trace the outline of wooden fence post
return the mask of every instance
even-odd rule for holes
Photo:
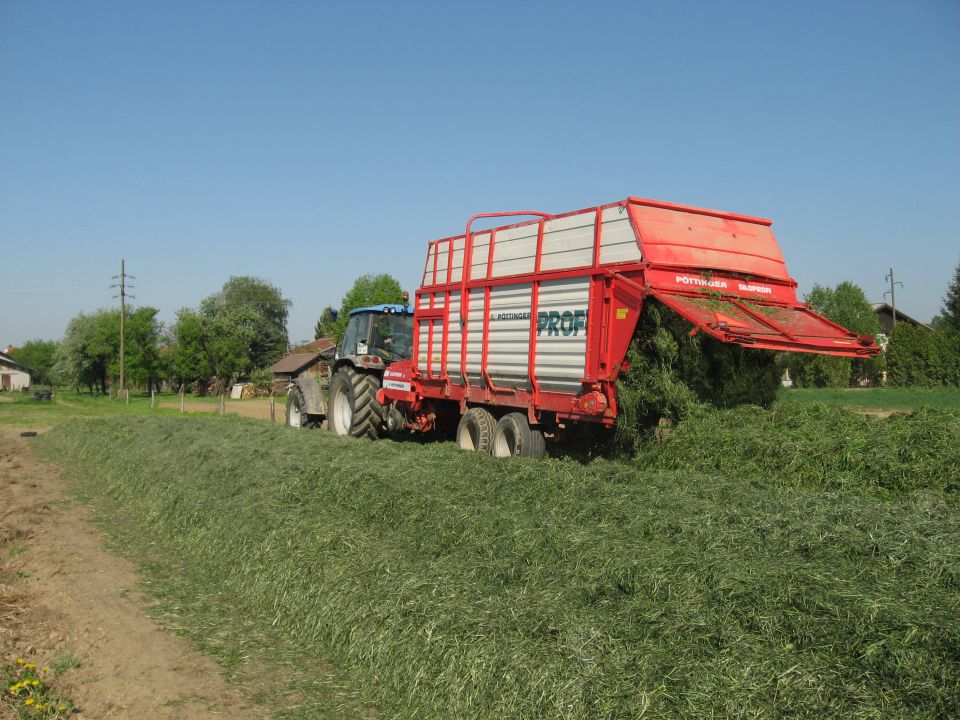
[[[221,391],[219,397],[219,415],[225,415],[225,395],[223,390],[221,387]]]
[[[274,423],[276,422],[275,405],[275,397],[274,392],[275,391],[271,390],[270,399],[270,414],[271,422]]]
[[[150,406],[152,410],[153,409],[155,405],[155,390],[151,388],[151,402]]]
[[[179,390],[180,412],[183,413],[184,411],[184,399],[185,385],[182,383]]]

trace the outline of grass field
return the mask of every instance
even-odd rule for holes
[[[128,404],[120,399],[74,392],[69,390],[58,390],[53,401],[34,401],[31,395],[18,392],[0,392],[0,424],[13,425],[35,425],[39,427],[50,427],[76,419],[105,417],[119,415],[131,416],[175,414],[179,412],[175,407],[160,407],[164,404],[174,406],[179,402],[179,396],[174,393],[158,394],[155,399],[155,407],[151,408],[150,394],[131,393]],[[214,411],[220,400],[215,397],[200,397],[188,395],[184,399],[191,405],[202,403]],[[252,402],[249,400],[234,400],[226,399],[227,408]],[[277,398],[278,404],[286,402],[285,396]]]
[[[286,717],[351,716],[350,702],[376,708],[383,718],[663,718],[772,717],[944,718],[960,716],[960,529],[955,442],[960,435],[960,414],[940,410],[878,421],[828,408],[783,405],[772,416],[759,410],[712,414],[673,432],[662,446],[629,461],[504,461],[460,452],[450,445],[340,440],[325,433],[296,432],[238,418],[112,417],[65,424],[42,438],[42,454],[71,468],[77,493],[98,509],[99,522],[144,566],[148,585],[175,626],[237,666],[253,646],[280,646],[290,667],[335,667],[323,680],[298,686],[299,707]]]
[[[833,389],[791,388],[781,390],[776,401],[780,403],[822,403],[841,407],[884,410],[909,410],[926,407],[960,409],[960,388],[950,388],[927,389],[919,388],[861,388]]]

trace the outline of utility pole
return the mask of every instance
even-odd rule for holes
[[[135,276],[125,274],[125,261],[121,258],[121,273],[117,276],[113,276],[113,279],[119,279],[119,283],[110,285],[111,288],[119,288],[119,295],[114,295],[115,298],[119,297],[121,310],[120,319],[120,366],[119,391],[122,392],[125,388],[125,303],[127,295],[127,287],[132,288],[136,286],[126,284],[126,278],[135,279]],[[130,295],[134,300],[136,296]]]
[[[890,283],[890,290],[884,292],[884,296],[890,295],[891,299],[893,326],[895,326],[897,321],[896,311],[895,290],[896,285],[903,287],[903,283],[899,281],[895,281],[893,268],[891,267],[888,275],[884,277]]]

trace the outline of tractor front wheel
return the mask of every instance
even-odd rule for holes
[[[288,391],[285,418],[285,423],[287,427],[298,429],[311,429],[318,428],[322,423],[316,419],[319,416],[311,416],[306,411],[306,401],[300,388],[294,386]]]
[[[330,384],[329,397],[328,427],[336,436],[368,437],[375,440],[384,434],[384,409],[376,399],[376,394],[382,384],[376,376],[360,372],[349,366],[344,366],[334,374]]]

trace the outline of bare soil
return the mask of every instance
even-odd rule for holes
[[[270,398],[259,398],[239,401],[225,401],[225,414],[236,414],[262,420],[270,420]],[[215,403],[193,402],[186,400],[184,404],[184,411],[189,412],[208,413],[213,414],[219,412],[219,405]],[[275,406],[275,422],[282,425],[285,420],[285,404],[278,402]],[[159,404],[161,408],[180,409],[180,401],[165,401]]]
[[[102,535],[88,522],[86,509],[68,501],[59,467],[35,460],[29,446],[36,440],[20,437],[20,429],[0,428],[0,654],[5,659],[25,658],[41,666],[54,664],[59,659],[74,658],[79,665],[55,677],[51,684],[80,708],[75,720],[189,720],[230,716],[232,720],[244,720],[265,717],[267,712],[247,701],[238,689],[227,684],[215,662],[192,647],[188,642],[165,631],[161,624],[146,614],[147,604],[137,591],[138,577],[131,563],[104,550]],[[0,718],[15,717],[0,705]]]

